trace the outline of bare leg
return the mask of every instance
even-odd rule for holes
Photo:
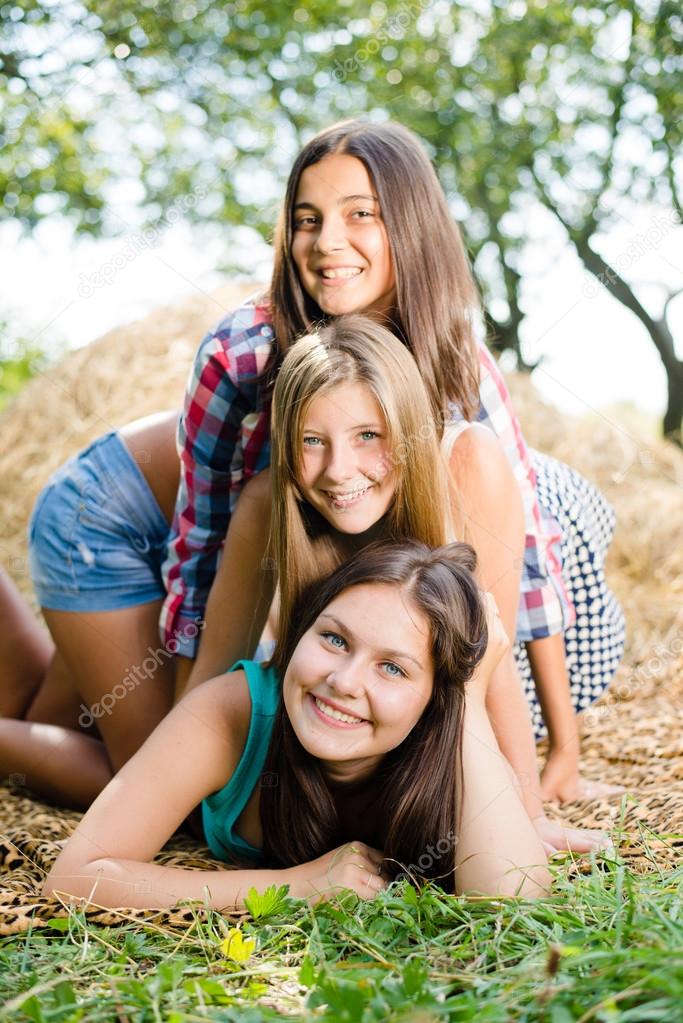
[[[39,793],[67,804],[85,807],[143,742],[172,705],[173,659],[161,646],[157,629],[161,600],[116,611],[90,613],[42,610],[55,644],[40,629],[30,610],[7,578],[1,577],[0,608],[9,626],[0,638],[0,715],[27,719],[23,721],[0,721],[0,774],[13,775]],[[125,441],[168,520],[171,516],[178,477],[178,461],[174,441],[177,413],[165,413],[133,424],[123,431]]]
[[[84,614],[43,610],[59,649],[24,721],[0,720],[0,774],[64,805],[86,808],[123,764],[133,755],[172,705],[173,685],[172,659],[162,648],[156,635],[160,600],[120,611]],[[85,734],[98,730],[101,737]]]
[[[39,624],[28,605],[8,575],[0,567],[0,610],[3,626],[0,630],[0,716],[22,718],[45,676],[54,648],[49,637]]]
[[[41,685],[23,716],[24,720],[45,723],[92,733],[99,738],[99,732],[94,724],[79,724],[78,719],[82,712],[82,699],[76,688],[72,673],[60,650],[55,650]]]
[[[86,728],[94,720],[105,744],[110,763],[114,773],[133,755],[165,714],[171,709],[173,693],[173,658],[161,645],[158,634],[158,622],[161,600],[120,610],[85,614],[44,609],[44,614],[55,642],[70,670],[74,686],[80,697],[76,721],[69,722],[72,727]],[[49,697],[40,695],[28,713],[33,720],[43,719],[41,706]]]
[[[24,785],[43,797],[77,809],[86,809],[113,776],[103,742],[82,733],[54,725],[0,718],[0,776],[16,784]]]

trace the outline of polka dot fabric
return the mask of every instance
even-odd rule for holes
[[[573,469],[561,462],[538,452],[531,452],[537,477],[538,502],[558,521],[562,535],[561,554],[563,578],[576,612],[576,622],[566,630],[564,637],[572,700],[577,713],[584,710],[605,691],[612,679],[623,653],[625,630],[623,610],[606,584],[604,563],[615,525],[615,514],[600,491]],[[525,646],[517,644],[514,652],[532,712],[534,730],[537,740],[547,735],[533,681]]]

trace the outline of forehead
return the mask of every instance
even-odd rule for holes
[[[294,202],[317,201],[339,202],[350,196],[361,195],[377,196],[365,165],[356,157],[345,154],[332,154],[309,166],[301,173]]]
[[[312,429],[315,425],[332,424],[342,427],[346,424],[350,426],[358,422],[385,424],[385,417],[379,404],[370,387],[364,381],[347,384],[342,384],[315,396],[308,405],[303,418],[304,423]]]
[[[331,614],[352,632],[354,640],[378,652],[389,650],[403,651],[426,665],[431,664],[431,638],[429,624],[426,618],[401,586],[382,583],[370,583],[351,587],[340,594],[321,612],[321,616]]]

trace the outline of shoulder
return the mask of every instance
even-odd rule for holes
[[[215,789],[224,784],[226,774],[230,775],[239,761],[246,744],[251,718],[252,708],[250,691],[246,673],[243,669],[237,669],[210,679],[194,688],[183,697],[174,709],[173,713],[183,718],[188,731],[195,736],[197,742],[211,748],[216,772]]]
[[[492,430],[479,423],[470,423],[467,428],[461,430],[451,448],[450,459],[451,465],[456,465],[465,457],[473,459],[486,461],[490,459],[496,460],[500,458],[505,458],[501,442]]]
[[[229,313],[205,336],[200,344],[195,361],[195,366],[201,373],[207,365],[217,364],[237,382],[254,378],[262,372],[269,360],[275,345],[270,308],[262,296],[254,296]]]
[[[449,458],[449,467],[452,475],[460,487],[466,486],[469,491],[498,491],[515,480],[501,442],[492,430],[478,423],[473,423],[459,434],[452,447]]]
[[[182,697],[177,706],[183,708],[189,713],[197,716],[202,720],[229,725],[238,725],[244,720],[248,723],[251,712],[251,699],[247,675],[244,669],[236,666],[235,669],[210,679],[195,687]]]

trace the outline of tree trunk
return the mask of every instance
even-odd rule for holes
[[[667,377],[667,406],[662,426],[663,435],[683,447],[682,423],[683,417],[683,361],[676,356],[674,339],[665,318],[655,319],[643,307],[629,285],[611,265],[593,249],[588,241],[577,233],[569,231],[570,236],[584,264],[608,290],[614,297],[636,315],[647,330],[661,358]]]
[[[521,350],[521,345],[518,331],[521,318],[510,317],[504,321],[498,321],[491,314],[488,308],[484,308],[484,315],[486,330],[486,339],[489,346],[495,353],[499,354],[506,350],[512,350],[516,355],[517,368],[520,372],[531,373],[539,363],[529,363],[525,360]]]

